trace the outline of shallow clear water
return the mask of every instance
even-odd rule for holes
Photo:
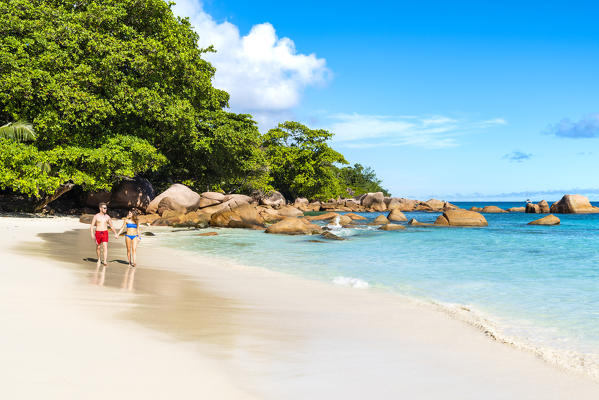
[[[541,345],[576,351],[584,354],[599,353],[599,214],[579,215],[559,215],[561,226],[527,226],[529,222],[541,216],[532,214],[511,213],[507,214],[485,214],[489,224],[487,228],[440,228],[410,227],[403,231],[383,232],[369,226],[337,232],[349,240],[310,242],[322,239],[317,236],[295,236],[271,235],[258,231],[234,229],[220,229],[217,237],[197,237],[194,231],[162,234],[167,245],[235,260],[244,265],[258,266],[311,278],[363,288],[365,282],[374,287],[437,302],[463,304],[489,315],[509,333]],[[408,219],[414,217],[423,222],[433,222],[440,213],[405,213]],[[455,203],[464,208],[493,204],[504,208],[523,205],[520,203]],[[382,213],[363,213],[372,219]]]

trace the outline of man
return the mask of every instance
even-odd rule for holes
[[[103,265],[107,267],[108,237],[108,225],[116,236],[117,233],[111,218],[107,213],[107,203],[99,203],[99,212],[93,218],[90,228],[91,236],[96,242],[97,265],[99,266],[101,262],[100,255],[101,251],[101,247],[103,247]],[[95,235],[94,232],[94,227],[95,229]]]

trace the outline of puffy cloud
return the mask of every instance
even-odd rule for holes
[[[483,121],[485,126],[481,126],[481,122],[472,122],[464,120],[460,120],[444,116],[398,116],[354,114],[335,114],[328,117],[330,121],[327,128],[335,133],[334,141],[348,147],[360,148],[390,146],[414,146],[432,149],[438,148],[453,147],[459,145],[455,137],[483,128],[506,124],[503,119],[499,124],[498,119]]]
[[[524,153],[520,151],[514,151],[510,153],[503,156],[502,158],[514,162],[521,162],[529,159],[533,156],[532,155],[531,153]]]
[[[237,26],[227,21],[219,23],[204,11],[201,0],[181,0],[172,8],[177,15],[189,18],[192,25],[200,37],[198,45],[204,48],[213,45],[217,52],[206,54],[205,58],[215,66],[217,71],[214,80],[214,86],[226,90],[230,95],[230,106],[235,111],[253,113],[265,121],[273,119],[278,115],[289,115],[289,111],[299,104],[304,87],[325,82],[329,74],[325,60],[313,54],[306,55],[297,52],[294,42],[288,38],[279,38],[273,26],[269,23],[262,23],[253,26],[247,35],[241,35]]]
[[[599,113],[585,116],[585,117],[578,121],[573,121],[569,119],[563,119],[555,125],[550,126],[546,133],[560,137],[579,139],[580,138],[588,138],[599,137]]]

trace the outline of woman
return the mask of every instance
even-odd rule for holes
[[[141,239],[137,213],[135,210],[131,210],[123,220],[123,224],[116,236],[118,237],[126,228],[125,240],[127,251],[128,260],[131,267],[136,267],[136,249],[138,244]]]

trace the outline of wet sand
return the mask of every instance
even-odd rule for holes
[[[93,243],[87,230],[72,230],[88,227],[72,219],[34,219],[0,218],[0,230],[9,238],[1,244],[6,263],[5,279],[0,280],[0,292],[7,301],[0,306],[0,320],[8,322],[2,332],[3,371],[0,392],[3,398],[100,398],[163,398],[177,395],[214,398],[317,399],[409,398],[414,399],[599,399],[599,385],[587,377],[558,369],[526,353],[494,341],[477,330],[449,316],[396,295],[330,285],[160,247],[159,236],[142,238],[137,269],[128,268],[122,239],[116,241],[111,238],[108,268],[96,268]]]

